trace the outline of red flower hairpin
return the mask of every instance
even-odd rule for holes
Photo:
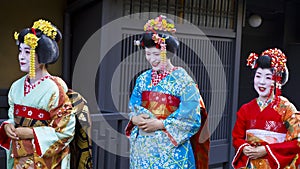
[[[262,52],[260,56],[264,56],[266,55],[270,57],[271,59],[271,67],[274,68],[275,72],[278,73],[282,73],[286,68],[286,62],[287,60],[285,54],[279,49],[275,48],[273,49],[269,49]],[[249,66],[253,69],[257,67],[256,60],[258,59],[259,55],[255,53],[250,53],[247,60],[247,66]]]

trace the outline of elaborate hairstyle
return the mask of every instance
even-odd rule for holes
[[[286,65],[287,59],[286,55],[279,49],[275,48],[274,49],[270,49],[266,50],[259,55],[255,53],[251,53],[248,58],[247,61],[247,66],[249,66],[253,69],[262,68],[270,68],[273,74],[273,79],[275,82],[275,90],[276,98],[278,97],[277,96],[281,95],[281,88],[288,80],[288,70]]]
[[[158,33],[158,36],[163,38],[167,38],[165,39],[166,49],[166,50],[170,52],[171,54],[167,56],[172,57],[175,53],[176,55],[177,50],[179,46],[179,42],[178,41],[174,36],[170,35],[162,34],[163,33]],[[146,32],[142,34],[141,43],[142,43],[141,46],[143,48],[148,47],[146,48],[154,47],[158,47],[156,48],[161,49],[160,44],[159,44],[153,40],[153,34],[155,37],[154,33],[150,32]]]
[[[272,64],[271,65],[271,60],[272,60],[270,56],[266,55],[265,55],[258,57],[256,61],[257,66],[256,69],[259,68],[267,68],[271,69],[271,70],[274,74],[275,69],[271,66]],[[288,80],[288,76],[289,74],[288,69],[285,65],[285,69],[282,72],[278,73],[277,73],[281,78],[280,83],[282,87]]]
[[[169,19],[165,16],[161,15],[153,19],[148,20],[146,24],[144,25],[144,29],[145,33],[143,33],[141,39],[136,41],[135,40],[135,45],[141,46],[143,48],[155,47],[162,50],[161,55],[161,59],[164,63],[166,60],[166,56],[171,57],[175,54],[176,54],[177,50],[179,47],[179,43],[175,36],[176,29],[173,20]],[[172,54],[166,54],[168,50]]]
[[[27,28],[23,29],[20,33],[15,32],[14,36],[17,44],[19,46],[21,42],[29,46],[30,46],[31,50],[30,51],[30,69],[29,74],[30,78],[34,78],[35,76],[35,53],[37,54],[38,58],[38,62],[41,64],[51,64],[56,62],[58,58],[59,54],[59,49],[57,43],[61,40],[62,36],[60,31],[52,24],[48,21],[46,21],[41,19],[39,20],[34,22],[33,26],[31,28]]]

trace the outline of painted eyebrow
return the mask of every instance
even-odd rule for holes
[[[27,50],[30,50],[30,47],[26,47],[23,49]],[[18,48],[21,49],[21,47]]]
[[[261,72],[258,71],[255,73],[259,74],[263,74]],[[274,75],[272,73],[268,73],[265,75]]]
[[[161,52],[144,52],[147,53],[159,54]]]

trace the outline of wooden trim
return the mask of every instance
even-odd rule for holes
[[[247,2],[244,0],[238,0],[237,6],[237,10],[236,23],[236,30],[237,38],[236,36],[235,59],[235,64],[234,68],[235,68],[234,72],[233,93],[232,103],[231,126],[231,132],[233,128],[236,120],[236,113],[238,109],[238,98],[239,84],[240,62],[241,46],[242,36],[243,16],[245,8],[245,5],[243,5]],[[229,146],[230,151],[229,152],[229,162],[232,161],[233,156],[234,158],[235,151],[233,147],[231,146]],[[232,145],[232,137],[230,137],[229,144],[230,145]]]

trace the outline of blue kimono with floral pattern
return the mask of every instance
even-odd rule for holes
[[[130,147],[130,169],[151,168],[152,169],[166,168],[170,169],[174,168],[186,168],[191,169],[196,168],[194,156],[191,144],[189,139],[199,130],[200,126],[200,94],[196,84],[183,68],[177,68],[161,80],[157,85],[153,86],[151,82],[151,69],[146,71],[137,78],[135,87],[131,96],[129,106],[131,113],[129,114],[130,118],[135,115],[144,114],[148,114],[152,118],[157,118],[154,114],[142,106],[142,94],[144,91],[151,92],[159,92],[177,97],[180,101],[178,108],[164,119],[163,122],[165,130],[158,130],[151,133],[147,133],[135,126],[129,130],[127,125],[126,133],[129,133]]]

